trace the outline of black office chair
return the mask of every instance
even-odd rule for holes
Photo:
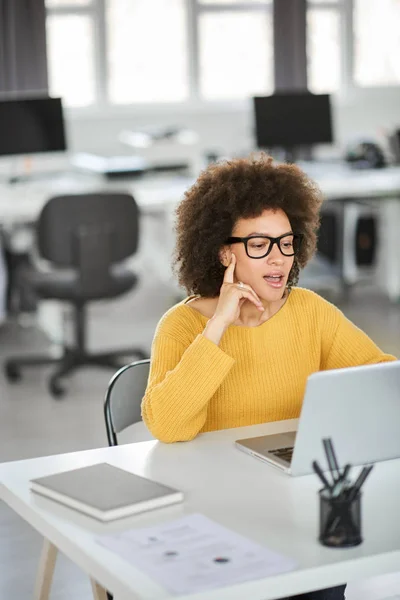
[[[109,446],[114,446],[118,445],[117,433],[119,433],[130,426],[141,421],[141,401],[144,395],[146,389],[150,365],[150,359],[146,359],[131,363],[123,367],[116,372],[110,381],[107,389],[104,406],[104,413],[107,436]],[[107,591],[107,600],[113,600],[113,595]]]
[[[8,381],[18,381],[21,377],[20,368],[26,366],[56,364],[57,368],[49,380],[49,391],[55,397],[60,397],[66,392],[60,384],[60,378],[85,365],[93,365],[117,369],[127,362],[118,359],[128,356],[135,356],[142,360],[149,353],[135,347],[99,353],[89,353],[86,348],[86,311],[88,303],[92,301],[114,298],[134,288],[138,282],[138,277],[128,268],[120,263],[137,252],[139,232],[139,210],[133,196],[122,193],[86,193],[88,194],[57,196],[51,199],[42,210],[37,225],[37,243],[39,255],[48,262],[53,269],[48,271],[33,269],[26,273],[27,283],[41,299],[55,299],[71,303],[74,308],[74,319],[75,341],[73,347],[64,347],[62,358],[48,356],[14,357],[8,359],[5,365],[5,373]]]
[[[150,359],[146,359],[128,364],[117,371],[110,381],[107,389],[104,406],[104,413],[107,436],[109,446],[114,446],[118,445],[117,434],[121,432],[128,427],[134,424],[142,421],[141,412],[141,402],[146,390],[150,366]]]

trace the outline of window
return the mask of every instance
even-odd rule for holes
[[[198,44],[198,95],[205,100],[224,100],[241,99],[271,93],[273,89],[273,39],[272,16],[272,0],[194,0],[197,18]]]
[[[49,85],[51,94],[62,96],[66,105],[73,106],[173,103],[191,100],[227,101],[272,93],[274,88],[273,0],[46,0],[47,16]],[[309,88],[313,93],[330,93],[338,91],[341,87],[398,85],[400,81],[400,0],[307,0],[307,64]],[[278,60],[277,68],[285,68]]]
[[[400,1],[396,0],[354,0],[354,78],[356,83],[361,86],[378,86],[395,85],[400,83]]]
[[[235,5],[258,4],[271,4],[272,0],[199,0],[197,1],[201,4],[210,5],[228,5],[226,4]]]
[[[96,102],[118,104],[179,102],[191,99],[228,100],[270,93],[273,88],[272,0],[46,0],[47,12],[49,84],[51,94],[63,96],[66,106],[86,106]]]
[[[65,104],[71,106],[83,106],[92,104],[95,99],[95,85],[93,51],[93,23],[87,15],[48,15],[46,24],[47,30],[49,87],[51,95],[63,97]]]
[[[199,22],[200,85],[200,92],[202,97],[208,100],[226,100],[238,98],[247,98],[254,95],[264,95],[273,91],[272,19],[270,13],[248,12],[224,12],[205,12],[200,15]]]
[[[340,87],[340,62],[341,58],[340,53],[340,15],[337,8],[317,7],[307,9],[307,54],[308,88],[314,93],[328,93],[337,92]]]
[[[92,0],[46,0],[46,7],[48,8],[61,7],[69,7],[86,6],[90,4]]]
[[[189,90],[188,77],[186,11],[185,0],[108,0],[106,18],[108,47],[109,99],[114,103],[155,102],[172,102],[182,101],[188,98]]]

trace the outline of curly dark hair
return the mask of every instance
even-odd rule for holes
[[[215,297],[219,295],[225,269],[220,260],[220,251],[226,239],[230,236],[237,221],[242,218],[254,218],[260,216],[265,209],[280,209],[285,212],[295,233],[303,234],[303,241],[299,253],[295,258],[288,280],[288,289],[298,283],[299,269],[305,266],[315,252],[319,222],[319,211],[322,200],[322,195],[317,185],[299,168],[292,164],[279,164],[274,162],[272,158],[262,152],[261,156],[231,160],[210,165],[202,172],[193,186],[186,191],[185,196],[176,210],[176,244],[174,262],[174,268],[180,283],[191,294],[198,294],[204,297]]]

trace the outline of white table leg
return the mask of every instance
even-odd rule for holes
[[[382,248],[382,268],[381,270],[384,277],[383,285],[387,294],[392,302],[396,302],[400,301],[400,238],[398,229],[398,225],[400,217],[400,199],[385,199],[382,203],[382,218],[383,224],[380,237]]]
[[[91,579],[91,583],[93,595],[94,600],[107,600],[107,594],[105,589],[93,579]]]
[[[356,283],[358,278],[358,271],[356,261],[355,249],[356,247],[356,231],[358,218],[360,214],[360,210],[356,203],[349,202],[345,202],[343,208],[343,220],[342,225],[343,229],[342,236],[342,273],[343,283],[346,285],[351,285]]]
[[[39,564],[34,594],[34,600],[49,600],[50,596],[50,592],[55,566],[55,564],[58,552],[57,548],[48,540],[44,539],[42,551]]]

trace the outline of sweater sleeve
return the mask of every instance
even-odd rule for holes
[[[321,364],[321,370],[333,369],[387,362],[396,360],[396,357],[385,353],[369,338],[367,334],[360,329],[348,319],[344,315],[340,310],[335,309],[335,313],[323,333]]]
[[[194,438],[202,428],[206,420],[208,403],[232,367],[235,361],[215,344],[199,334],[188,347],[178,340],[160,332],[155,335],[153,343],[149,379],[145,395],[142,401],[142,414],[144,422],[155,437],[164,442],[188,441]]]

